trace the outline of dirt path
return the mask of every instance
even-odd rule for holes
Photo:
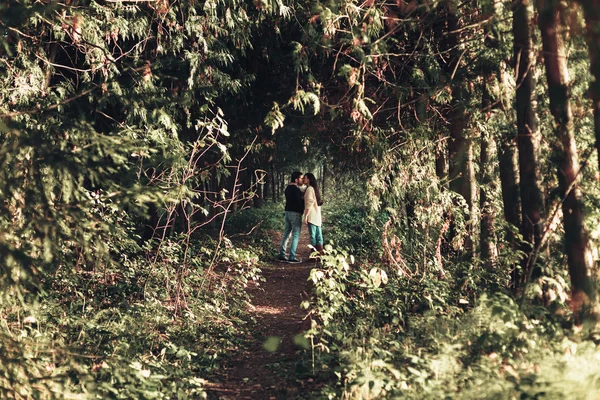
[[[259,400],[304,398],[312,384],[312,378],[300,379],[306,367],[302,365],[298,353],[299,347],[294,344],[294,337],[311,326],[308,321],[303,321],[306,311],[300,308],[301,301],[307,298],[309,286],[307,281],[310,269],[314,267],[314,262],[305,262],[298,264],[272,262],[263,267],[263,274],[266,280],[260,287],[249,288],[253,308],[250,309],[257,321],[255,335],[249,348],[235,355],[218,373],[207,386],[208,398],[215,400],[251,399]],[[297,255],[307,261],[311,250],[306,246],[309,242],[307,231],[303,228]],[[264,341],[272,335],[282,340],[276,352],[270,353],[263,348]],[[278,247],[281,234],[273,237]]]

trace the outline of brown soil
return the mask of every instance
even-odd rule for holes
[[[300,348],[294,344],[294,337],[310,327],[310,322],[305,317],[307,311],[300,309],[300,303],[308,297],[309,285],[307,281],[310,270],[316,263],[307,261],[300,264],[291,264],[272,261],[261,267],[266,281],[259,287],[250,287],[249,291],[252,298],[252,304],[249,308],[257,322],[254,335],[249,346],[235,355],[220,369],[207,386],[208,398],[216,400],[251,399],[258,400],[306,398],[308,394],[314,387],[313,380],[307,372],[303,361],[306,357]],[[297,256],[304,260],[308,260],[310,253],[307,229],[303,227]],[[267,352],[263,346],[266,339],[272,336],[280,338],[281,342],[277,350],[273,353]],[[274,233],[274,245],[278,248],[281,234]]]

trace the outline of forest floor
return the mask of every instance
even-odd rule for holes
[[[309,392],[315,389],[316,383],[310,376],[302,350],[294,342],[294,337],[310,327],[310,321],[306,317],[306,311],[300,308],[300,303],[309,297],[310,285],[307,280],[311,269],[316,263],[308,260],[311,251],[308,247],[309,240],[306,227],[303,227],[297,254],[304,262],[300,264],[290,264],[272,260],[261,267],[265,281],[259,286],[248,286],[252,300],[248,310],[257,321],[253,337],[248,338],[248,345],[239,351],[226,361],[224,367],[218,370],[206,386],[208,399],[215,400],[251,399],[256,400],[270,400],[306,398]],[[263,346],[268,337],[278,337],[282,342],[273,354],[265,350]],[[281,238],[281,232],[273,234],[274,247],[278,249]]]

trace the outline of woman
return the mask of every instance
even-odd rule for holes
[[[303,220],[307,225],[309,229],[310,240],[311,244],[319,253],[323,253],[323,241],[321,225],[322,225],[321,212],[321,206],[323,203],[320,194],[317,181],[315,177],[312,173],[306,173],[304,176],[304,184],[308,186],[304,195],[305,208],[304,209]]]

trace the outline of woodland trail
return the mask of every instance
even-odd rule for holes
[[[301,301],[307,299],[310,287],[307,281],[311,269],[316,263],[306,261],[300,264],[291,264],[272,261],[262,267],[263,275],[266,281],[259,287],[248,287],[252,298],[250,310],[257,322],[250,345],[236,353],[211,379],[207,387],[208,399],[215,400],[251,399],[256,400],[303,399],[314,385],[311,378],[300,378],[307,372],[299,354],[299,347],[294,344],[294,336],[310,328],[310,322],[304,319],[306,312],[300,308]],[[298,248],[298,257],[307,261],[310,254],[308,234],[304,225]],[[278,349],[273,353],[267,352],[263,346],[266,339],[272,336],[282,339]],[[278,248],[282,233],[274,234],[274,246]]]

